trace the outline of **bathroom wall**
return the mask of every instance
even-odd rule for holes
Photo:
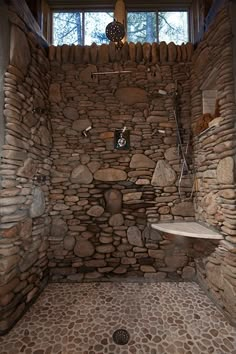
[[[47,280],[47,267],[48,263],[46,252],[48,245],[48,194],[49,174],[51,162],[50,158],[51,138],[51,128],[47,113],[48,109],[49,63],[46,50],[39,45],[37,37],[27,28],[23,22],[11,8],[8,12],[5,6],[5,17],[10,27],[10,52],[1,53],[7,65],[7,69],[5,73],[3,90],[4,96],[4,108],[1,123],[5,130],[5,135],[1,132],[3,140],[1,155],[1,163],[0,170],[1,178],[0,201],[0,335],[10,328],[27,308],[45,285]]]
[[[3,107],[4,95],[3,89],[4,75],[9,59],[9,55],[6,55],[6,53],[9,53],[9,27],[7,17],[7,7],[4,2],[5,1],[0,0],[0,21],[4,27],[5,29],[3,34],[3,30],[0,35],[0,40],[2,49],[0,53],[0,107]],[[3,111],[0,108],[0,153],[1,151],[1,146],[3,145],[4,137]],[[0,178],[1,180],[1,175]]]
[[[113,44],[106,45],[50,47],[48,52],[11,8],[9,12],[10,34],[10,59],[4,79],[4,124],[5,133],[1,157],[0,224],[0,334],[7,332],[46,284],[50,272],[51,281],[85,281],[143,277],[147,280],[192,280],[195,276],[195,260],[198,264],[198,278],[220,306],[225,309],[233,322],[236,313],[235,290],[235,234],[235,112],[231,22],[227,8],[219,13],[216,20],[194,52],[191,44],[176,46],[172,43],[148,44],[126,44],[118,51]],[[195,206],[197,219],[217,228],[225,235],[225,240],[219,243],[158,233],[149,227],[151,223],[176,220],[194,220]],[[191,138],[191,124],[195,127],[202,113],[202,90],[209,87],[218,90],[220,119],[214,128]],[[179,188],[182,162],[177,149],[177,133],[174,112],[177,91],[180,131],[190,170],[195,173],[184,174]],[[130,134],[130,142],[125,150],[114,147],[115,130],[125,128]],[[131,72],[105,75],[100,72],[130,71]],[[191,197],[193,183],[196,189],[194,206]]]
[[[232,31],[232,22],[230,16],[230,7],[225,7],[217,16],[214,22],[210,27],[203,40],[198,46],[193,57],[191,101],[193,126],[199,123],[199,118],[202,114],[202,92],[204,88],[217,90],[217,117],[214,121],[216,125],[210,129],[198,135],[194,134],[193,139],[194,165],[196,173],[196,192],[195,196],[196,218],[216,228],[225,236],[225,240],[221,241],[215,252],[198,264],[198,273],[199,279],[209,291],[216,301],[227,313],[232,321],[236,321],[236,226],[235,191],[235,162],[236,142],[235,117],[236,111],[234,91],[233,60]]]
[[[190,125],[190,80],[191,60],[193,48],[191,44],[176,46],[172,43],[168,46],[164,43],[157,45],[126,43],[120,52],[113,44],[87,47],[74,46],[50,47],[49,53],[52,81],[49,92],[51,108],[53,139],[50,196],[50,215],[52,219],[49,253],[51,279],[55,281],[76,281],[96,279],[102,280],[119,276],[142,276],[159,280],[171,278],[190,279],[195,275],[193,258],[196,253],[204,252],[205,246],[197,240],[198,245],[194,248],[192,241],[168,235],[161,235],[149,227],[151,222],[179,220],[194,220],[194,211],[192,201],[190,197],[192,188],[192,176],[183,176],[180,195],[178,189],[181,164],[177,149],[176,125],[173,112],[176,83],[179,95],[180,126],[185,148],[189,141]],[[114,136],[116,129],[121,129],[125,126],[130,133],[130,145],[127,150],[119,150],[114,147]],[[84,136],[83,131],[91,125],[92,129]],[[112,71],[131,71],[127,73],[112,74]],[[158,90],[164,90],[168,94],[162,95]],[[191,157],[190,146],[186,155]],[[107,71],[111,74],[100,74]]]

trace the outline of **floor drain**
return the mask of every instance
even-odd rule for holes
[[[128,331],[124,329],[120,329],[116,330],[113,334],[113,340],[115,343],[115,344],[119,345],[123,345],[127,344],[130,338]]]

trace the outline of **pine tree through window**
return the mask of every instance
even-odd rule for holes
[[[105,29],[107,24],[113,21],[113,12],[53,12],[53,45],[73,44],[78,45],[90,45],[94,42],[98,44],[110,43],[105,34]]]
[[[141,12],[128,12],[127,23],[127,36],[129,42],[140,42],[142,43],[147,42],[151,43],[156,42],[166,41],[167,43],[172,42],[176,44],[180,44],[188,42],[189,38],[188,31],[188,11],[179,11],[157,12]]]
[[[141,43],[147,42],[151,43],[165,41],[168,43],[172,41],[176,44],[180,44],[188,42],[189,38],[188,17],[188,11],[167,11],[163,12],[159,11],[142,11],[138,12],[135,11],[127,13],[127,38],[128,42]],[[105,29],[108,23],[113,22],[113,12],[82,11],[80,12],[75,11],[73,12],[53,12],[53,44],[56,45],[70,44],[81,45],[90,45],[93,43],[100,45],[101,43],[110,43],[105,34]]]

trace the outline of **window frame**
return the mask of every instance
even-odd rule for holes
[[[126,0],[126,12],[147,12],[149,11],[158,13],[159,12],[180,12],[182,11],[187,12],[188,36],[188,41],[191,42],[193,38],[193,29],[191,28],[193,23],[192,2],[191,0],[187,0],[179,4],[171,0],[166,0],[165,3],[156,4],[153,0],[149,0],[146,4],[140,4],[141,0],[136,0],[135,3],[128,0]],[[82,12],[83,19],[82,24],[82,32],[83,44],[84,42],[84,12],[114,12],[114,6],[112,7],[110,3],[108,7],[107,1],[99,1],[95,4],[94,0],[90,0],[91,2],[89,5],[82,1],[80,5],[76,5],[64,4],[65,0],[57,1],[51,1],[51,2],[60,3],[59,5],[55,6],[50,6],[50,28],[50,32],[48,37],[50,43],[53,44],[53,12]],[[159,43],[158,22],[158,16],[156,16],[157,36],[157,43]],[[50,4],[50,0],[47,2]],[[74,1],[69,1],[72,3]]]

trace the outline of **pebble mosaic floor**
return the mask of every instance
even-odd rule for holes
[[[37,301],[11,331],[10,333],[0,338],[0,354],[16,354],[21,353],[32,354],[117,354],[211,354],[236,354],[236,328],[231,327],[225,320],[223,316],[202,291],[195,283],[122,283],[49,284]],[[130,339],[127,345],[118,345],[113,342],[112,335],[119,328],[126,329],[129,333]]]

